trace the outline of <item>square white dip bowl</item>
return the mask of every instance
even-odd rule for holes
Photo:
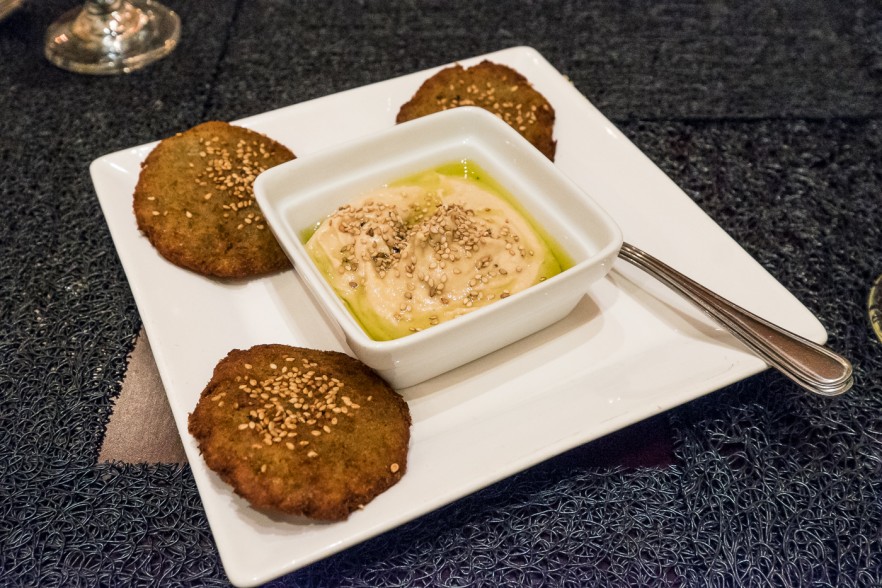
[[[333,323],[353,353],[396,388],[410,387],[503,347],[544,328],[567,316],[584,296],[589,286],[609,272],[623,240],[621,231],[607,213],[511,127],[487,111],[474,107],[459,107],[400,124],[376,134],[347,143],[271,168],[258,177],[253,187],[262,212],[308,290]],[[343,205],[369,191],[420,172],[465,159],[475,163],[512,195],[533,222],[553,238],[574,263],[561,273],[531,287],[459,317],[397,339],[380,341],[370,338],[314,264],[300,237]]]

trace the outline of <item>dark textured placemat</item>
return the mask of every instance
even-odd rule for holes
[[[603,0],[588,2],[439,0],[396,2],[365,0],[356,3],[328,2],[318,11],[311,2],[279,2],[264,0],[244,5],[233,26],[233,33],[210,102],[210,111],[243,116],[511,46],[528,45],[537,49],[611,119],[683,118],[844,117],[879,116],[882,112],[879,94],[882,81],[882,9],[876,0],[831,3],[823,0],[796,0],[759,3],[674,1],[668,2]]]
[[[91,186],[86,166],[101,154],[158,138],[207,118],[233,119],[479,53],[522,44],[535,46],[718,222],[821,319],[834,346],[855,360],[858,384],[851,394],[831,401],[810,397],[774,373],[762,374],[663,415],[653,422],[674,435],[674,464],[664,467],[622,469],[603,456],[621,435],[578,449],[274,583],[280,586],[466,585],[782,585],[869,586],[882,584],[880,485],[882,481],[882,345],[874,340],[864,313],[869,281],[882,270],[882,127],[882,7],[876,1],[738,3],[654,2],[279,2],[167,2],[183,15],[182,44],[170,58],[138,74],[117,78],[89,78],[58,71],[41,59],[41,38],[49,21],[74,2],[30,2],[0,27],[0,270],[0,583],[15,586],[227,584],[188,467],[97,464],[98,447],[141,323]]]

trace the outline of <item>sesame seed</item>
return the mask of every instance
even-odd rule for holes
[[[296,437],[298,424],[304,424],[311,427],[310,435],[316,437],[332,432],[332,427],[338,425],[332,409],[336,404],[338,394],[344,385],[340,380],[310,368],[318,368],[317,364],[304,360],[302,368],[284,366],[280,372],[276,363],[267,364],[271,372],[265,374],[255,370],[252,377],[239,387],[250,399],[247,404],[248,422],[238,426],[240,430],[251,429],[261,436],[264,445],[269,446],[282,443],[290,450],[308,445],[309,441],[301,441],[296,445],[290,439]],[[284,358],[290,362],[295,358]]]
[[[390,470],[392,473],[396,473],[398,472],[400,468],[399,464],[395,463],[394,463],[390,465]]]
[[[529,243],[518,234],[519,224],[506,217],[504,212],[493,206],[471,207],[465,202],[445,192],[446,188],[413,192],[409,187],[400,189],[403,204],[386,202],[385,197],[369,197],[339,207],[326,221],[329,229],[340,235],[338,260],[333,270],[341,276],[333,282],[345,298],[356,294],[355,288],[366,289],[365,279],[395,280],[400,293],[390,301],[390,318],[398,323],[403,332],[414,332],[438,324],[455,313],[467,312],[499,299],[503,287],[510,286],[515,267],[530,255]],[[515,127],[529,125],[535,117],[528,108],[510,102],[508,91],[521,82],[509,78],[509,85],[503,88],[506,99],[497,101],[500,107],[513,109],[509,120]],[[458,104],[473,98],[486,104],[493,101],[484,85],[465,81],[459,86]],[[342,408],[353,409],[341,398],[338,406],[327,408],[334,414],[345,413]],[[493,253],[488,255],[487,243],[494,243]],[[398,196],[399,189],[392,187],[391,192]]]

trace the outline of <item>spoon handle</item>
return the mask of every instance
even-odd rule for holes
[[[807,390],[825,396],[836,396],[849,390],[853,385],[852,365],[848,360],[827,348],[777,326],[755,315],[702,286],[656,258],[636,247],[624,242],[618,256],[653,276],[696,304],[740,340],[758,356]]]

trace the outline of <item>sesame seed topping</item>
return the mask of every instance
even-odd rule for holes
[[[546,259],[536,259],[531,247],[545,256],[541,236],[524,230],[530,223],[504,202],[497,204],[490,196],[480,195],[472,200],[471,188],[494,190],[488,185],[464,186],[459,183],[472,183],[472,163],[464,160],[467,177],[439,168],[414,177],[412,182],[391,184],[340,207],[321,223],[310,243],[311,253],[331,260],[326,272],[329,281],[343,300],[357,305],[367,301],[377,309],[378,326],[375,333],[397,337],[420,331],[509,295],[535,283]],[[516,114],[525,125],[529,122],[529,108],[525,107]],[[501,104],[511,84],[521,81],[510,77],[510,84],[499,89]],[[469,92],[486,93],[483,82],[469,86]],[[341,408],[352,408],[341,398],[335,412],[345,414]],[[474,166],[478,183],[483,179],[483,172]],[[382,293],[382,301],[376,302],[378,292]],[[503,201],[507,200],[504,194],[496,194]],[[522,83],[520,91],[528,90]]]
[[[222,145],[218,136],[209,139],[200,138],[201,149],[198,155],[203,159],[202,170],[195,179],[197,185],[211,187],[221,195],[221,205],[224,210],[251,212],[251,219],[237,224],[237,229],[241,230],[261,219],[253,213],[256,208],[253,198],[253,183],[257,176],[270,167],[265,160],[270,154],[258,139],[250,140],[240,139],[232,149]],[[202,196],[205,201],[211,200],[214,192],[209,191]],[[265,228],[262,224],[257,229]]]
[[[339,398],[343,402],[340,392],[344,387],[343,381],[320,371],[315,363],[304,360],[302,367],[285,365],[281,368],[274,362],[261,369],[245,363],[246,369],[251,370],[252,377],[238,378],[247,382],[238,386],[249,399],[241,404],[246,419],[236,427],[240,430],[252,429],[267,447],[281,443],[290,450],[309,445],[309,441],[303,440],[296,443],[290,439],[298,436],[298,427],[309,427],[310,438],[315,438],[332,433],[333,427],[338,425],[335,409]],[[356,410],[360,407],[347,396],[349,403],[347,409]],[[288,363],[294,358],[285,358]]]

